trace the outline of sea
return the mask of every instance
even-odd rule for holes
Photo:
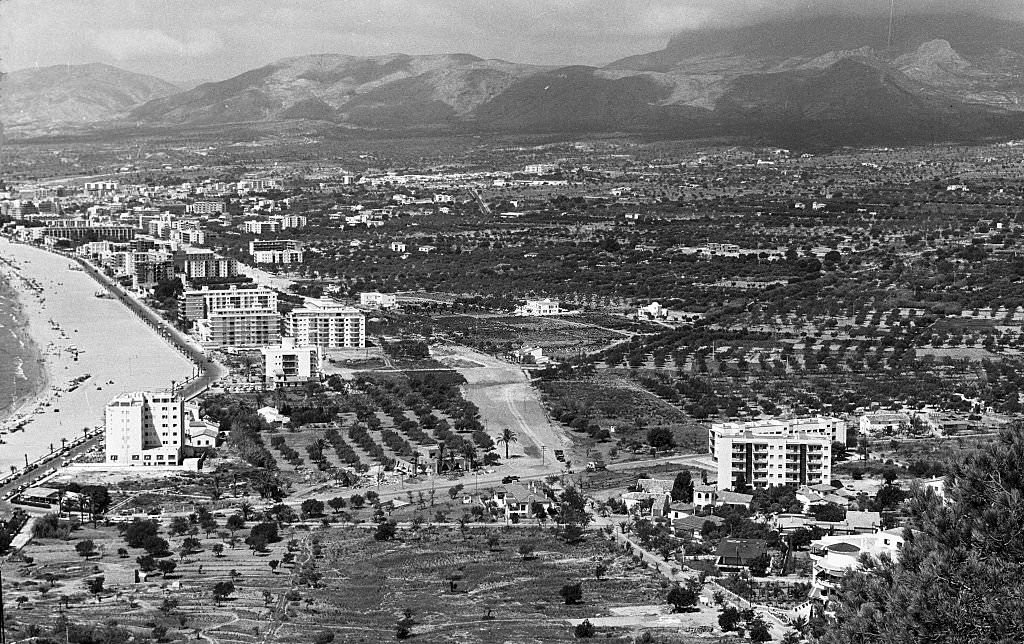
[[[39,347],[32,340],[28,333],[27,324],[15,291],[4,276],[0,275],[0,420],[5,419],[27,399],[36,397],[45,387],[45,369]]]

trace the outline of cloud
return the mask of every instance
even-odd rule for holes
[[[285,57],[313,53],[337,53],[366,56],[398,52],[416,54],[461,52],[525,63],[602,65],[622,57],[661,49],[678,32],[708,26],[730,26],[826,13],[888,14],[890,0],[6,0],[0,1],[0,54],[8,69],[49,64],[104,62],[170,78],[222,79]],[[924,11],[964,11],[1024,21],[1024,0],[895,0],[899,15]]]
[[[120,61],[163,56],[194,58],[211,55],[221,49],[224,45],[217,33],[210,29],[198,29],[185,38],[175,38],[158,29],[125,28],[104,30],[96,34],[92,39],[92,44],[99,50]]]

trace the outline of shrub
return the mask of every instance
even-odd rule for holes
[[[592,623],[587,619],[586,619],[575,627],[574,632],[575,637],[580,638],[589,638],[594,637],[596,633],[596,629]]]

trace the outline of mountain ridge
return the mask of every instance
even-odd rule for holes
[[[1018,23],[973,16],[930,14],[900,18],[894,46],[889,48],[877,19],[852,16],[821,16],[735,28],[682,32],[670,39],[664,50],[621,59],[603,67],[529,65],[462,54],[356,56],[336,54],[317,54],[285,58],[226,79],[155,96],[82,125],[88,128],[185,128],[274,123],[382,131],[566,133],[609,131],[679,136],[739,133],[788,141],[807,131],[824,144],[951,139],[1019,134],[1024,118],[1024,82],[1017,70],[1024,66],[1024,31]]]

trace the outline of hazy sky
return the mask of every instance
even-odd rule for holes
[[[890,0],[0,0],[0,68],[8,70],[67,63],[102,62],[172,80],[219,80],[286,56],[316,53],[375,55],[396,52],[415,54],[460,52],[527,63],[600,65],[625,56],[661,49],[672,34],[688,28],[765,20],[783,15],[830,11],[888,12]],[[928,8],[966,8],[1008,17],[1024,18],[1024,0],[896,0],[900,11]]]

